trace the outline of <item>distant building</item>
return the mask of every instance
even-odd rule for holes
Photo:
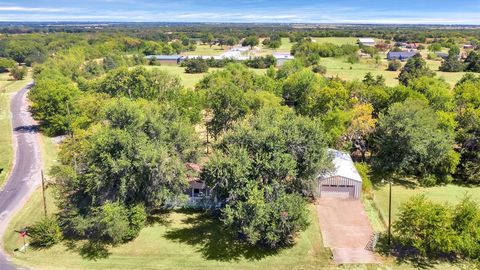
[[[289,61],[294,59],[294,56],[289,53],[277,52],[275,53],[273,53],[273,57],[277,60],[277,66],[281,66],[287,61]]]
[[[359,38],[358,41],[359,44],[365,46],[375,46],[376,44],[375,40],[371,38]]]
[[[439,57],[443,59],[447,59],[449,55],[448,53],[442,52],[436,52],[434,53],[438,56],[436,57]]]
[[[393,52],[391,51],[387,53],[387,59],[390,60],[396,60],[405,61],[416,55],[418,53],[415,51],[411,51]]]
[[[475,46],[470,44],[466,44],[462,47],[465,49],[475,49]]]
[[[151,60],[155,59],[157,61],[161,64],[166,65],[177,65],[180,61],[182,57],[181,55],[149,55],[145,57],[146,59]]]
[[[333,159],[334,170],[330,172],[322,174],[317,177],[318,190],[317,191],[319,196],[323,198],[328,197],[359,199],[361,197],[362,183],[361,177],[357,170],[353,161],[349,154],[347,153],[332,149],[328,149],[328,153]]]
[[[417,49],[419,45],[420,44],[414,43],[408,43],[406,46],[406,48],[411,49]]]
[[[404,42],[396,42],[395,45],[397,47],[403,47],[403,48],[407,47],[408,43]]]

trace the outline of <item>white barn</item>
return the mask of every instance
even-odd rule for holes
[[[365,46],[375,46],[376,44],[375,40],[372,38],[359,38],[358,41],[359,44]]]
[[[334,170],[325,174],[319,175],[317,179],[318,185],[318,191],[319,197],[323,197],[350,198],[359,199],[361,194],[362,186],[362,180],[358,172],[355,167],[354,163],[349,154],[347,153],[332,149],[329,149],[327,153],[333,157]]]

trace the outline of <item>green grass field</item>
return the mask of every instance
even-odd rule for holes
[[[61,269],[207,269],[319,269],[331,269],[335,268],[330,259],[330,252],[324,248],[319,230],[318,220],[312,205],[311,210],[311,223],[308,229],[300,234],[296,245],[292,247],[273,254],[262,251],[247,249],[233,242],[223,234],[219,223],[210,217],[199,213],[175,211],[161,216],[162,222],[149,226],[142,230],[138,238],[131,242],[111,249],[109,257],[105,259],[91,260],[82,258],[74,247],[59,244],[49,249],[39,250],[29,249],[26,253],[16,252],[12,256],[15,262],[24,265],[46,270]],[[41,193],[38,191],[12,222],[9,232],[16,228],[20,228],[40,217],[42,213]],[[5,250],[11,254],[13,250],[24,244],[18,234],[11,232],[5,238]],[[50,210],[53,209],[51,200],[49,200]]]
[[[10,101],[12,94],[20,89],[31,81],[31,77],[27,76],[24,80],[18,81],[11,81],[7,72],[0,74],[0,145],[0,153],[2,153],[0,156],[0,188],[5,181],[7,176],[10,171],[12,163],[13,154],[11,132]]]
[[[316,38],[312,38],[312,40],[318,43],[331,43],[336,45],[351,44],[357,44],[358,38],[352,37],[314,37]]]
[[[185,55],[203,55],[214,56],[219,55],[227,51],[228,51],[228,46],[224,46],[222,47],[214,45],[212,46],[204,44],[200,44],[196,45],[196,50],[194,51],[190,51],[185,53]]]
[[[367,72],[371,72],[374,76],[381,75],[386,79],[386,84],[389,86],[394,86],[398,85],[398,79],[399,71],[395,72],[387,71],[388,62],[385,58],[381,60],[380,64],[376,64],[374,59],[362,59],[357,63],[353,64],[347,63],[344,57],[336,58],[321,58],[320,64],[327,67],[327,77],[337,76],[345,80],[362,80]],[[441,62],[431,60],[427,60],[427,63],[431,70],[435,71],[437,77],[442,78],[453,87],[460,79],[464,76],[465,72],[444,72],[438,71]]]
[[[181,79],[183,86],[193,88],[197,82],[201,80],[207,73],[194,74],[190,74],[185,72],[185,68],[183,67],[173,65],[171,66],[163,65],[165,66],[144,66],[148,69],[152,69],[156,68],[169,72],[170,74],[178,76]],[[250,69],[254,72],[258,74],[263,74],[265,73],[265,69]],[[221,68],[209,68],[209,69],[208,73],[213,72],[219,70],[221,70]]]
[[[416,186],[415,188],[408,188],[402,185],[392,185],[392,219],[395,220],[398,213],[398,209],[401,204],[406,201],[414,195],[425,194],[426,197],[436,202],[446,202],[454,204],[460,201],[466,195],[470,195],[472,199],[480,203],[480,187],[466,187],[454,185],[439,186],[435,187],[424,188]],[[381,213],[384,219],[388,218],[388,195],[389,189],[387,185],[375,189],[374,194],[374,201]]]
[[[382,61],[380,64],[376,64],[374,60],[370,59],[360,59],[360,62],[352,64],[348,63],[343,57],[337,58],[330,57],[332,58],[321,58],[320,65],[326,66],[327,70],[326,77],[335,77],[337,76],[345,80],[362,80],[367,72],[371,72],[374,76],[378,75],[382,75],[386,80],[386,84],[390,86],[398,85],[398,81],[397,79],[399,72],[386,71],[387,65],[386,61]]]

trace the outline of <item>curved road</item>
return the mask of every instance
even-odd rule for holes
[[[3,236],[8,226],[9,222],[14,215],[24,204],[34,191],[41,183],[41,177],[40,173],[42,168],[41,153],[39,143],[38,127],[33,119],[32,119],[27,101],[27,93],[33,84],[29,84],[14,95],[11,102],[12,123],[13,131],[13,138],[15,153],[13,168],[7,182],[0,191],[0,245],[3,243]],[[0,246],[0,270],[9,270],[22,269],[12,264],[3,252],[3,247]]]

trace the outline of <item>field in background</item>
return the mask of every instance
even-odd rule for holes
[[[197,44],[196,46],[196,50],[194,51],[185,52],[184,54],[187,55],[204,55],[213,56],[220,55],[225,52],[228,51],[229,47],[225,46],[221,47],[216,45],[211,46],[207,44]]]
[[[357,44],[358,38],[352,37],[318,37],[316,38],[312,38],[312,40],[318,43],[331,43],[337,45],[350,44],[354,45]]]
[[[12,133],[10,111],[10,100],[13,94],[29,83],[31,79],[30,75],[23,80],[17,81],[11,81],[8,73],[1,73],[0,76],[0,142],[0,170],[2,170],[0,173],[0,188],[5,181],[7,176],[11,169],[12,161],[13,157],[12,140]]]
[[[181,79],[183,86],[193,88],[197,82],[201,80],[207,73],[191,74],[185,72],[185,68],[184,67],[176,66],[165,65],[163,66],[144,66],[148,69],[154,69],[156,68],[169,72],[170,74],[178,76]],[[265,73],[265,69],[250,69],[254,72],[258,74],[263,74]],[[212,72],[223,69],[221,68],[209,68],[209,69],[208,73]]]

